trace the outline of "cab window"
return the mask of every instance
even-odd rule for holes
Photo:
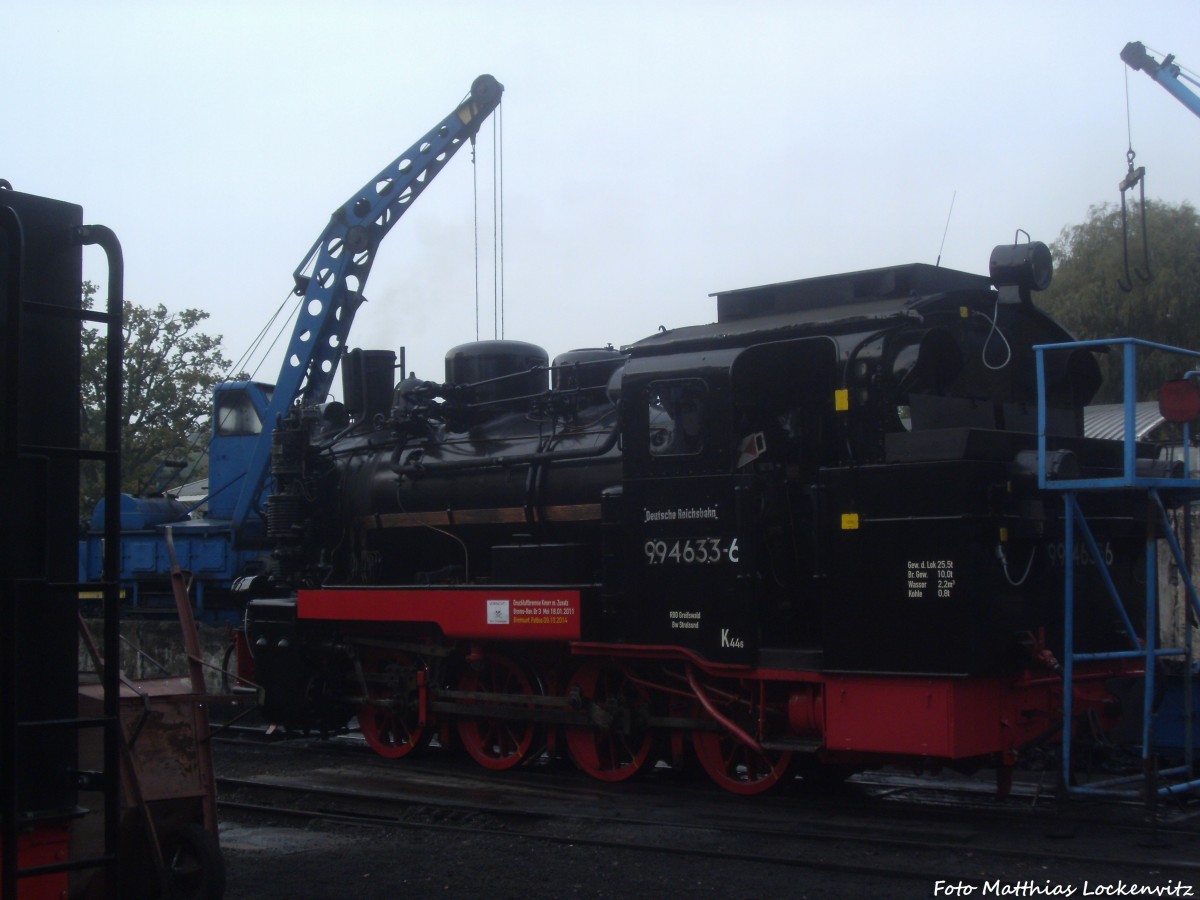
[[[262,432],[262,422],[248,393],[236,390],[219,393],[216,402],[216,433],[221,436],[256,435]]]
[[[690,455],[699,454],[703,449],[703,437],[707,403],[707,387],[703,380],[691,378],[652,382],[647,388],[647,402],[649,417],[649,452],[653,456]]]

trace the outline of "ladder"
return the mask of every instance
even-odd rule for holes
[[[78,531],[78,468],[91,460],[103,467],[106,516],[102,602],[104,655],[114,661],[119,658],[120,448],[122,355],[123,261],[119,242],[110,228],[82,225],[82,210],[77,206],[18,192],[0,180],[0,342],[3,346],[0,401],[0,484],[8,517],[0,573],[0,896],[5,898],[59,896],[73,871],[104,868],[107,897],[117,897],[120,789],[119,665],[105,666],[103,715],[89,718],[78,715]],[[78,420],[80,329],[84,322],[100,323],[107,331],[105,442],[101,451],[83,448]],[[78,792],[98,792],[104,804],[103,847],[98,857],[71,859],[66,837],[37,841],[38,834],[69,835],[71,822],[85,811],[77,806]],[[79,300],[83,245],[96,245],[104,251],[108,268],[108,299],[105,311],[84,310]],[[102,733],[103,767],[100,772],[79,772],[77,749],[82,731],[96,728]],[[41,676],[51,675],[50,689]]]

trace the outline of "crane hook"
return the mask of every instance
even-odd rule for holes
[[[1118,285],[1123,292],[1131,292],[1133,288],[1133,281],[1130,273],[1126,192],[1136,185],[1140,188],[1140,206],[1142,247],[1145,272],[1135,267],[1133,271],[1142,283],[1148,283],[1153,279],[1150,264],[1145,195],[1145,167],[1134,167],[1135,152],[1131,149],[1127,152],[1128,170],[1126,175],[1119,185],[1121,196],[1121,219],[1124,267],[1124,278],[1118,278]]]

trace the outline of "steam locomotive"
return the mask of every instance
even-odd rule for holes
[[[1129,637],[1103,597],[1101,562],[1119,589],[1144,578],[1144,512],[1129,495],[1087,503],[1102,560],[1065,559],[1063,513],[1038,485],[1038,398],[1034,346],[1071,340],[1030,298],[1051,279],[1050,252],[1040,243],[996,247],[988,276],[914,264],[718,293],[716,323],[666,330],[620,349],[577,349],[550,360],[542,348],[508,339],[465,344],[447,353],[445,384],[395,377],[395,353],[354,350],[343,359],[344,402],[292,409],[275,430],[267,518],[276,571],[248,586],[245,639],[266,717],[285,726],[331,732],[357,725],[375,752],[393,758],[457,742],[484,767],[503,770],[544,752],[565,753],[596,779],[620,782],[659,760],[695,759],[718,785],[743,795],[768,790],[798,766],[810,777],[836,776],[878,762],[1008,768],[1021,750],[1062,732],[1063,566],[1073,565],[1081,603],[1075,614],[1077,650],[1125,648]],[[1100,384],[1100,369],[1090,349],[1061,349],[1045,354],[1045,466],[1051,471],[1101,475],[1121,469],[1120,445],[1083,437],[1082,410]],[[1076,669],[1074,711],[1103,727],[1115,714],[1107,680],[1122,674],[1119,662],[1092,662]]]

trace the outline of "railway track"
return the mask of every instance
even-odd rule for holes
[[[844,810],[859,808],[870,810],[885,804],[893,816],[909,807],[923,815],[936,806],[943,810],[942,816],[972,815],[973,809],[993,817],[1007,817],[1018,820],[1051,812],[1059,823],[1093,823],[1099,815],[1112,827],[1138,834],[1150,834],[1175,828],[1200,831],[1200,805],[1184,796],[1161,801],[1152,813],[1141,801],[1111,798],[1094,802],[1076,800],[1060,803],[1056,793],[1056,770],[1029,774],[1014,781],[1004,802],[997,802],[994,780],[990,772],[975,778],[955,775],[940,777],[893,770],[872,770],[852,776],[845,791],[832,784],[829,790],[795,781],[806,809],[816,805]],[[327,740],[273,733],[255,726],[235,726],[218,737],[218,742],[242,747],[272,747],[282,741],[302,752],[354,758],[361,765],[393,772],[397,766],[426,765],[440,753],[404,763],[381,759],[364,751],[364,743],[354,732]],[[701,796],[712,796],[712,786],[704,779],[673,778],[651,772],[647,780],[672,783],[674,791],[692,791]],[[576,783],[594,787],[595,783],[566,763],[558,767],[570,772]],[[535,758],[523,768],[544,771],[556,766]],[[467,763],[468,772],[480,771]],[[769,796],[758,802],[770,802]]]
[[[939,877],[940,872],[917,870],[901,871],[892,866],[874,868],[819,857],[803,858],[788,855],[725,850],[687,845],[683,839],[694,837],[697,832],[731,834],[730,830],[678,824],[668,826],[655,822],[591,817],[581,830],[569,826],[570,819],[553,820],[551,828],[537,826],[547,824],[540,816],[506,815],[474,809],[458,810],[458,816],[447,817],[445,809],[421,804],[408,807],[403,815],[384,815],[362,812],[336,812],[324,807],[284,806],[273,803],[222,801],[220,805],[226,809],[265,815],[288,815],[308,820],[317,819],[339,824],[427,829],[464,835],[502,836],[512,839],[599,848],[615,851],[660,854],[805,869],[927,882]],[[662,836],[664,831],[676,831],[675,839],[649,844],[640,839],[598,836],[595,829],[614,828],[625,829],[651,828]],[[511,828],[512,819],[527,820],[529,827]],[[446,821],[457,817],[469,819],[471,823]],[[260,790],[264,785],[257,783],[252,786]],[[296,788],[307,795],[308,789]]]
[[[925,788],[905,776],[872,775],[834,794],[793,790],[792,795],[744,801],[705,789],[682,786],[668,775],[646,778],[641,785],[602,785],[550,769],[492,775],[437,759],[395,764],[326,743],[316,755],[301,741],[298,767],[255,772],[253,764],[218,778],[223,815],[241,820],[282,819],[344,827],[421,830],[469,838],[594,847],[615,854],[637,854],[852,876],[910,885],[945,883],[1028,883],[1030,877],[1094,884],[1155,878],[1155,884],[1200,882],[1200,864],[1194,860],[1197,830],[1191,823],[1142,823],[1132,811],[1090,808],[1065,817],[1045,803],[1040,809],[1024,797],[1002,804],[981,797],[978,785],[936,786],[937,801],[924,804],[918,796]],[[242,758],[261,754],[239,747]]]

